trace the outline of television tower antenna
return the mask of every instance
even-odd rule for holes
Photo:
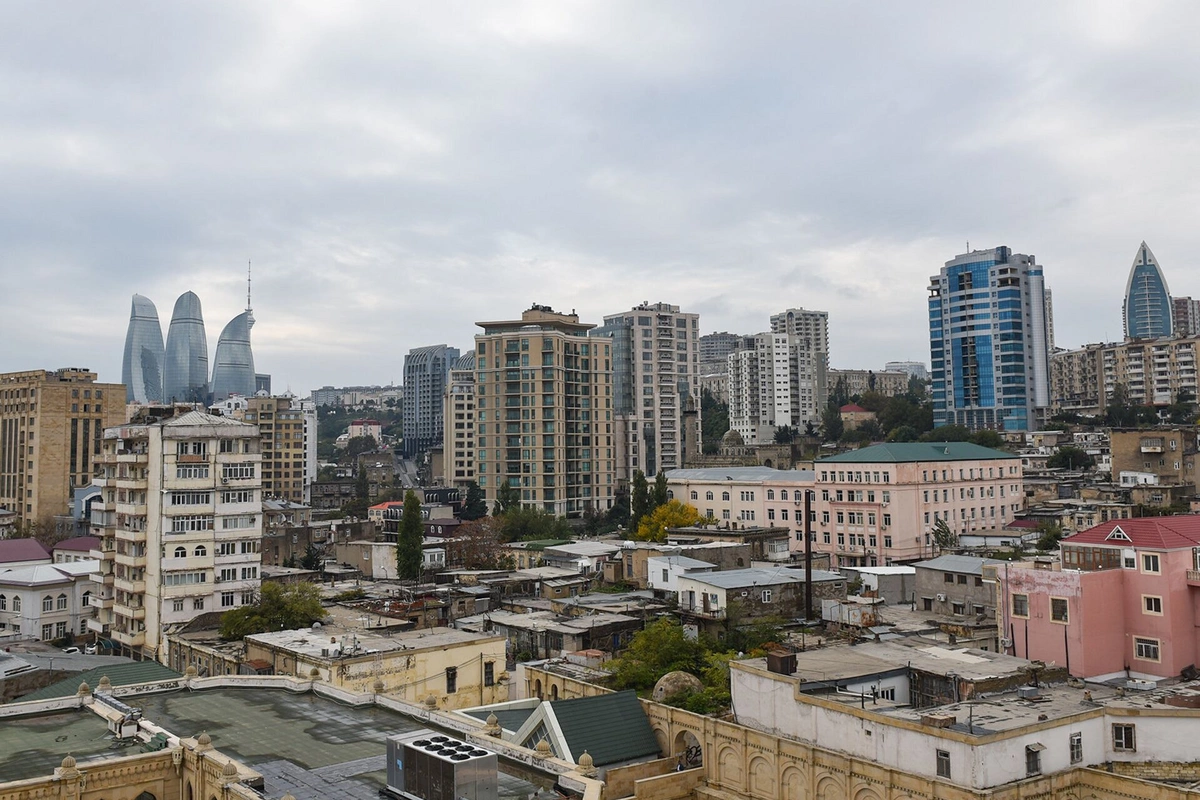
[[[250,311],[252,307],[251,304],[251,262],[248,258],[247,277],[247,311]]]

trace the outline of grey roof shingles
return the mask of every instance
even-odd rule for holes
[[[586,749],[597,766],[618,763],[640,758],[659,757],[659,745],[635,691],[629,690],[610,694],[550,702],[550,706],[574,758],[578,759]]]
[[[928,442],[926,443],[891,443],[875,445],[820,459],[816,465],[847,463],[897,463],[974,460],[1019,459],[1017,455],[967,442]]]

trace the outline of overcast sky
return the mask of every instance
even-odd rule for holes
[[[1124,283],[1139,243],[1145,238],[1162,265],[1173,294],[1200,296],[1200,50],[1195,41],[1200,5],[1180,3],[808,3],[726,2],[356,3],[320,1],[303,3],[3,3],[0,17],[0,371],[84,365],[117,382],[132,293],[153,298],[165,330],[176,296],[190,288],[201,296],[211,349],[224,323],[244,307],[246,261],[254,261],[255,365],[300,395],[319,385],[401,382],[404,352],[429,343],[469,347],[476,320],[516,317],[534,301],[595,321],[647,299],[700,312],[702,331],[764,331],[770,314],[795,305],[829,311],[833,366],[872,369],[897,358],[928,361],[925,286],[944,261],[965,250],[1003,245],[1038,256],[1053,292],[1058,346],[1120,338]]]

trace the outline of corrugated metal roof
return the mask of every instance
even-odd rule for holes
[[[949,442],[943,443],[930,442],[926,443],[891,443],[875,445],[817,460],[817,465],[845,463],[900,463],[934,461],[1020,459],[1017,455],[967,442]]]
[[[750,568],[749,569],[729,570],[683,576],[687,579],[724,589],[774,585],[786,583],[805,582],[805,570],[783,568],[773,569]],[[821,570],[812,570],[814,582],[831,581],[845,581],[845,577],[838,573]]]
[[[586,749],[596,765],[600,766],[659,755],[659,745],[635,691],[629,690],[611,694],[549,702],[550,709],[557,721],[572,755],[577,760]]]
[[[677,469],[665,472],[668,480],[712,481],[717,482],[725,481],[760,482],[768,480],[776,482],[795,483],[812,483],[815,479],[814,470],[780,470],[767,467],[728,467]]]
[[[111,664],[89,670],[19,698],[20,702],[66,697],[76,694],[81,683],[86,681],[94,691],[101,678],[107,676],[114,687],[127,686],[180,679],[182,675],[154,661]]]

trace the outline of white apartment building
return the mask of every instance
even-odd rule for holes
[[[452,363],[443,398],[444,407],[443,458],[446,485],[464,487],[475,479],[475,353],[472,349]]]
[[[92,601],[97,613],[88,626],[101,636],[110,637],[118,653],[138,658],[165,659],[164,634],[204,613],[226,610],[255,602],[258,589],[262,524],[261,450],[259,426],[195,411],[160,419],[145,414],[126,425],[104,430],[100,501],[93,506],[91,523],[104,557],[91,579],[99,585]]]
[[[91,614],[91,601],[96,588],[88,577],[97,567],[96,561],[85,560],[65,563],[31,565],[0,570],[0,637],[10,635],[23,635],[46,641],[65,638],[68,634],[82,635],[87,633],[87,621]]]

